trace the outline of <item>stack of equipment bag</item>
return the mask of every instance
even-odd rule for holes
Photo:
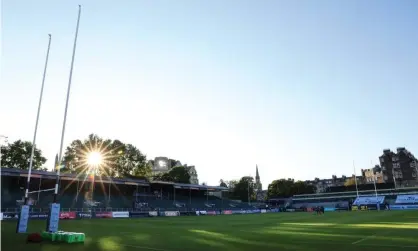
[[[41,236],[43,240],[47,240],[55,242],[77,243],[84,243],[85,239],[85,235],[84,233],[80,233],[68,232],[60,231],[52,233],[50,232],[44,231]]]

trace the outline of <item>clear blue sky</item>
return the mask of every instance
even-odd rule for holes
[[[133,143],[150,158],[168,156],[196,166],[200,181],[215,184],[222,178],[228,180],[255,173],[255,167],[258,163],[264,188],[274,179],[292,177],[298,179],[328,178],[332,175],[351,175],[353,171],[352,160],[356,161],[357,173],[377,162],[383,149],[405,146],[418,156],[418,1],[313,1],[226,1],[222,0],[210,1],[110,1],[2,0],[2,38],[0,108],[0,134],[8,135],[11,140],[19,139],[32,140],[48,34],[52,33],[53,37],[37,143],[49,160],[49,168],[58,150],[78,4],[83,6],[70,102],[65,144],[93,133]]]

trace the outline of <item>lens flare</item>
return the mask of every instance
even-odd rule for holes
[[[87,163],[92,166],[94,166],[96,167],[101,165],[102,164],[102,160],[103,158],[101,153],[96,151],[92,151],[94,152],[90,152],[87,157]]]

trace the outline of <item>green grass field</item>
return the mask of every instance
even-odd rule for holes
[[[365,211],[363,212],[336,212],[323,215],[315,215],[311,213],[284,213],[249,215],[210,216],[190,217],[168,217],[125,219],[66,220],[60,221],[60,229],[65,231],[82,232],[86,233],[86,244],[61,244],[56,243],[26,244],[24,235],[14,233],[16,222],[1,222],[1,251],[60,251],[113,251],[117,250],[126,251],[132,250],[177,251],[195,250],[204,251],[254,251],[285,250],[302,251],[317,250],[356,251],[377,250],[381,251],[404,250],[418,251],[418,211]],[[29,223],[29,232],[35,232],[44,229],[45,221],[34,220]]]

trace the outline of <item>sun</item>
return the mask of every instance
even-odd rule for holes
[[[102,164],[102,160],[103,158],[101,153],[96,151],[94,151],[89,153],[88,152],[87,161],[88,165],[90,166],[94,166],[96,167],[101,165]]]

